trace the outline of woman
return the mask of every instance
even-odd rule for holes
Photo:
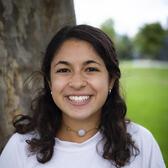
[[[111,168],[115,167],[136,168],[163,168],[165,167],[160,150],[156,142],[150,132],[141,126],[131,122],[125,119],[126,111],[126,105],[119,92],[119,79],[121,75],[118,61],[114,46],[109,37],[99,29],[86,25],[80,25],[71,27],[64,27],[53,37],[46,50],[41,69],[44,81],[44,87],[32,104],[33,117],[22,116],[14,120],[14,124],[17,133],[12,136],[1,155],[0,164],[1,168],[88,168]]]

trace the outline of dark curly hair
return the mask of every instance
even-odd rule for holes
[[[105,64],[109,74],[110,78],[116,78],[113,88],[104,105],[102,109],[100,128],[100,130],[103,136],[104,144],[104,149],[103,158],[104,158],[110,161],[117,167],[121,167],[129,163],[131,156],[135,156],[138,155],[139,151],[127,130],[127,125],[129,122],[125,117],[127,108],[125,102],[122,98],[120,94],[119,87],[119,80],[121,73],[119,68],[119,64],[113,42],[111,40],[106,34],[99,29],[88,25],[79,25],[75,26],[67,26],[61,29],[53,38],[49,44],[46,50],[43,60],[41,69],[43,76],[44,86],[36,98],[32,102],[33,117],[25,116],[16,117],[13,123],[15,128],[16,128],[16,132],[24,134],[28,132],[35,131],[37,132],[39,136],[26,141],[29,145],[30,149],[36,155],[38,162],[44,163],[50,160],[53,154],[53,148],[55,144],[55,136],[60,128],[61,124],[62,117],[60,109],[56,105],[53,100],[50,92],[50,88],[49,84],[50,80],[50,73],[51,63],[55,54],[59,49],[65,40],[73,38],[86,41],[92,45],[97,53],[101,57]]]

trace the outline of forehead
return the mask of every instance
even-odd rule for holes
[[[91,44],[85,41],[76,39],[69,39],[64,42],[63,43],[57,52],[54,56],[53,62],[56,62],[61,60],[73,62],[83,62],[87,60],[95,60],[101,62],[99,63],[104,63],[104,62],[100,56],[96,51]]]

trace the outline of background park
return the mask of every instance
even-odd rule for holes
[[[30,114],[29,104],[35,90],[31,91],[34,85],[38,85],[40,78],[33,83],[25,86],[25,80],[33,71],[38,70],[43,52],[49,40],[61,26],[87,23],[100,28],[109,35],[115,44],[120,61],[120,65],[122,73],[121,82],[121,91],[127,103],[128,107],[127,117],[149,129],[152,133],[158,142],[167,166],[168,166],[168,105],[168,13],[162,17],[165,21],[164,25],[159,19],[142,22],[134,33],[121,32],[116,25],[115,17],[108,15],[100,24],[96,25],[90,21],[81,21],[80,17],[90,20],[91,18],[101,20],[94,12],[99,5],[103,9],[103,4],[99,2],[93,3],[95,1],[67,0],[52,0],[36,1],[36,3],[32,0],[28,1],[24,0],[20,2],[16,0],[6,2],[2,0],[0,0],[0,97],[0,149],[2,149],[13,132],[12,123],[13,116],[21,113],[26,114]],[[138,20],[138,13],[135,13],[138,7],[133,9],[129,4],[129,11],[133,11],[136,19]],[[148,11],[147,19],[151,14],[150,9],[154,3],[151,3],[148,9],[144,8],[144,13]],[[122,13],[121,8],[117,8],[124,20],[127,13]],[[90,17],[86,16],[89,11],[89,7],[92,7]],[[163,10],[155,12],[159,15],[163,15]],[[146,0],[145,3],[151,2],[150,0]],[[99,8],[99,13],[104,14]],[[83,8],[85,14],[81,13]],[[105,0],[108,6],[109,1]],[[163,5],[168,7],[167,3]],[[124,29],[130,29],[129,26]],[[81,2],[85,2],[84,6]],[[130,1],[126,0],[124,3]],[[120,7],[123,5],[119,3]],[[159,2],[159,0],[154,1]]]

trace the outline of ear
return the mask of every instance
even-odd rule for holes
[[[112,91],[116,78],[112,77],[114,78],[110,79],[109,84],[109,89],[111,89]]]

